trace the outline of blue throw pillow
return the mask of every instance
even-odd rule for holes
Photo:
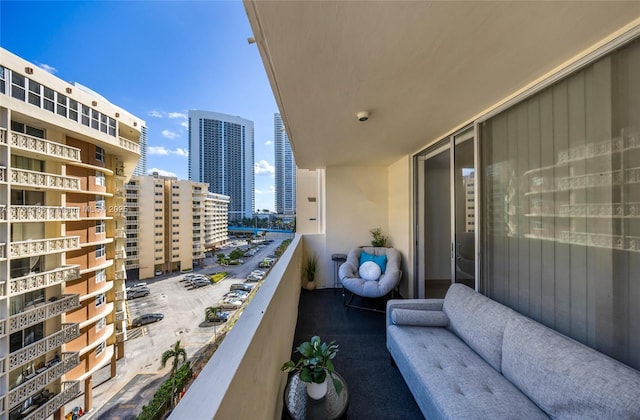
[[[370,261],[375,262],[380,268],[382,273],[386,272],[387,259],[387,255],[382,255],[378,256],[362,251],[361,253],[359,262],[360,266],[365,262]]]

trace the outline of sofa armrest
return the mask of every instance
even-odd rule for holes
[[[419,310],[442,311],[444,299],[392,299],[387,301],[386,312],[386,325],[388,326],[393,324],[391,317],[391,313],[393,309],[406,309]]]

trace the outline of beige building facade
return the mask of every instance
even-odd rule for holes
[[[127,237],[126,242],[127,260],[126,267],[129,279],[143,279],[178,271],[187,271],[203,264],[206,251],[211,248],[225,243],[227,239],[227,226],[229,197],[208,192],[208,184],[164,176],[155,173],[147,176],[134,176],[126,187],[126,227]]]
[[[100,369],[110,365],[112,377],[116,371],[116,360],[124,355],[123,346],[126,335],[124,227],[124,185],[138,162],[140,132],[146,123],[81,86],[68,83],[5,50],[0,50],[0,308],[0,418],[63,418],[65,404],[84,392],[84,409],[92,408],[92,375]]]

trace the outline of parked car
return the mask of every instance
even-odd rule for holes
[[[249,284],[243,283],[236,283],[238,284],[233,284],[230,286],[230,290],[243,290],[247,292],[250,292],[253,288],[253,286]]]
[[[141,287],[133,289],[127,290],[127,299],[129,300],[148,296],[150,293],[150,289],[147,287]]]
[[[240,307],[242,305],[243,301],[239,299],[235,298],[223,298],[223,299],[219,301],[218,306],[224,309],[236,309]]]
[[[211,285],[211,281],[207,279],[192,279],[189,281],[189,285],[193,287],[201,287]]]
[[[135,289],[144,288],[148,288],[148,284],[145,282],[141,282],[139,283],[135,283],[135,284],[131,286],[126,288],[127,291]]]
[[[155,272],[155,276],[161,276],[163,274],[162,270],[156,270]]]
[[[137,327],[145,325],[151,323],[157,322],[163,319],[164,318],[164,314],[160,313],[151,313],[149,314],[145,314],[141,316],[136,318],[132,321],[132,325],[133,327]]]
[[[245,302],[249,295],[249,293],[241,290],[234,290],[228,292],[223,295],[223,298],[235,298]]]

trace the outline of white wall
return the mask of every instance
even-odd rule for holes
[[[326,169],[326,258],[333,268],[330,254],[337,253],[347,253],[350,249],[364,245],[370,245],[372,236],[369,230],[380,227],[385,235],[390,235],[388,219],[389,209],[388,168],[379,166],[341,167],[330,167]],[[392,236],[391,243],[395,242]]]
[[[392,246],[400,251],[402,255],[402,266],[403,276],[400,286],[400,292],[404,298],[413,298],[413,263],[414,259],[412,243],[413,233],[413,195],[412,160],[411,156],[406,156],[389,166],[388,173],[388,228]]]
[[[298,169],[296,179],[296,232],[300,234],[315,234],[324,232],[323,216],[324,214],[324,170],[310,170]]]

